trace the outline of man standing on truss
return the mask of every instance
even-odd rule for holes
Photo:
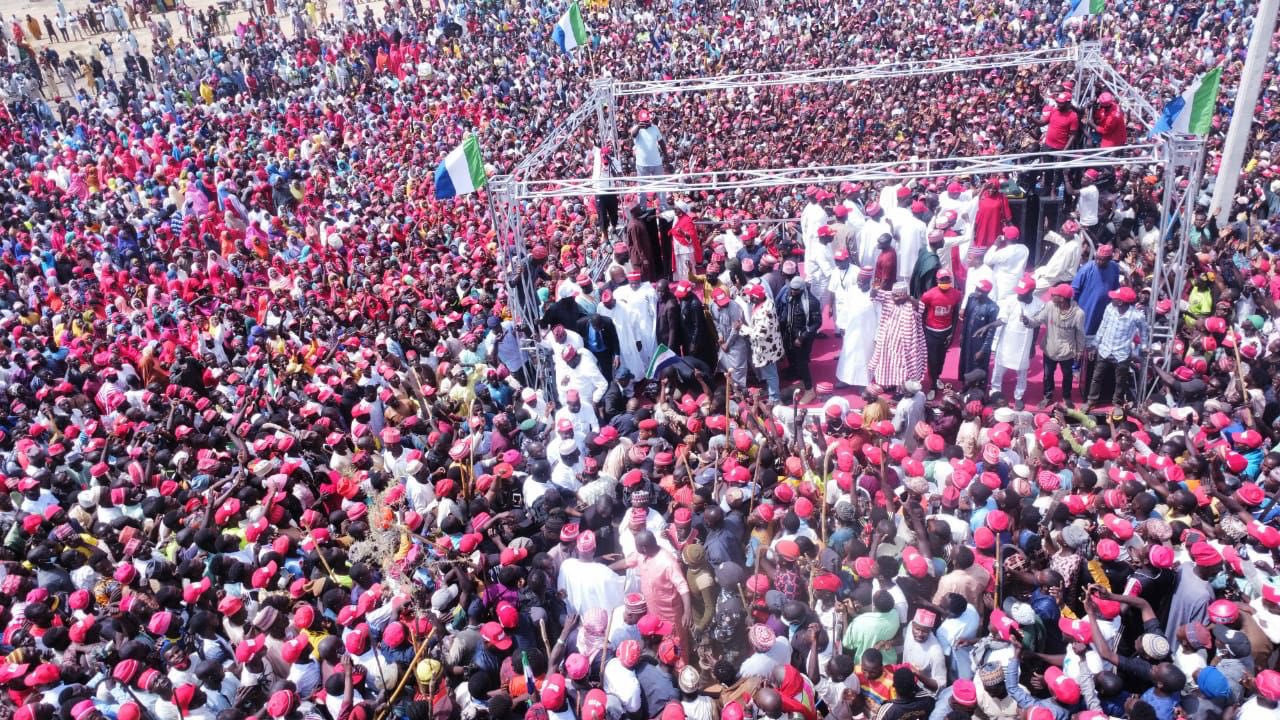
[[[652,115],[648,109],[640,109],[636,116],[636,124],[629,130],[634,142],[634,155],[637,174],[641,176],[657,176],[665,174],[665,163],[666,147],[665,140],[661,132],[652,122]],[[665,210],[667,206],[667,193],[659,192],[658,196],[660,209]],[[641,205],[647,206],[650,198],[650,193],[641,193]]]

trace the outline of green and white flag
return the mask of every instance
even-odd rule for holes
[[[1211,129],[1220,83],[1221,67],[1216,67],[1198,78],[1186,88],[1183,93],[1165,106],[1151,134],[1159,134],[1169,132],[1205,135]]]
[[[487,174],[475,134],[468,134],[460,146],[448,154],[435,173],[435,186],[434,195],[436,199],[447,199],[471,193],[483,187],[487,181]]]
[[[571,53],[574,49],[587,44],[589,36],[581,14],[579,3],[575,0],[557,23],[551,37],[564,52]]]
[[[1105,0],[1074,0],[1066,19],[1100,15],[1105,9]]]

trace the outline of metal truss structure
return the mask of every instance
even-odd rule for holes
[[[727,171],[697,171],[666,175],[619,177],[610,179],[614,193],[621,194],[668,192],[690,193],[702,191],[726,191],[752,188],[856,182],[891,181],[941,176],[1000,174],[1047,170],[1083,169],[1104,166],[1131,166],[1148,165],[1159,162],[1159,145],[1154,142],[1104,148],[1087,148],[1074,150],[928,159],[905,162],[898,160],[860,164],[768,169],[747,169]],[[593,179],[556,179],[552,180],[531,180],[520,183],[523,198],[531,200],[592,195],[599,191]]]
[[[1185,284],[1188,250],[1191,243],[1189,235],[1193,226],[1197,195],[1200,190],[1204,158],[1204,139],[1190,135],[1171,135],[1164,138],[1162,153],[1164,159],[1163,178],[1163,194],[1160,224],[1162,243],[1156,254],[1147,314],[1150,337],[1148,351],[1151,362],[1159,361],[1162,368],[1168,369],[1172,358],[1174,339],[1182,312],[1180,305]],[[1143,402],[1158,392],[1160,383],[1151,371],[1150,364],[1144,362],[1139,372],[1138,396]],[[1170,309],[1162,314],[1158,307],[1162,300],[1169,300]]]
[[[592,196],[599,192],[598,182],[590,178],[540,178],[550,158],[594,119],[597,143],[619,149],[617,100],[621,97],[720,91],[805,84],[840,83],[991,70],[1000,68],[1075,63],[1075,103],[1087,107],[1103,90],[1113,94],[1122,108],[1149,131],[1160,115],[1141,90],[1132,86],[1105,60],[1100,43],[1085,43],[1074,46],[992,55],[885,63],[880,65],[821,68],[659,81],[618,82],[609,78],[595,79],[585,100],[511,172],[490,179],[488,188],[514,315],[530,332],[530,349],[536,351],[536,322],[541,313],[533,282],[519,282],[525,271],[528,250],[522,216],[527,206],[545,199]],[[620,196],[639,193],[719,191],[817,184],[832,184],[946,176],[1006,174],[1105,167],[1163,165],[1165,183],[1161,222],[1166,247],[1158,257],[1149,308],[1154,345],[1169,359],[1174,323],[1154,313],[1159,301],[1167,298],[1176,304],[1181,296],[1187,245],[1186,238],[1203,169],[1203,140],[1190,136],[1167,136],[1118,147],[888,161],[848,165],[685,172],[665,175],[611,177],[611,192]],[[1144,400],[1153,390],[1144,365],[1139,394]],[[607,262],[607,247],[591,262],[598,273]],[[543,377],[551,377],[545,360],[538,366]],[[1185,179],[1186,189],[1177,187]]]

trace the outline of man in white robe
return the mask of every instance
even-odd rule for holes
[[[656,315],[657,297],[651,285],[643,282],[639,272],[633,271],[627,274],[628,284],[613,291],[613,299],[616,303],[616,310],[612,309],[607,315],[613,319],[618,334],[621,347],[621,363],[636,377],[645,377],[649,362],[656,348]]]
[[[1056,246],[1052,255],[1044,264],[1034,270],[1033,274],[1037,282],[1037,289],[1046,289],[1064,282],[1070,283],[1079,268],[1084,244],[1084,239],[1077,221],[1069,220],[1062,225],[1061,233],[1047,232],[1044,237],[1045,242]]]
[[[872,300],[871,283],[873,272],[871,265],[858,270],[856,282],[852,288],[842,289],[843,301],[839,298],[837,314],[843,319],[839,326],[844,332],[843,340],[836,370],[837,379],[842,385],[865,386],[870,383],[868,364],[874,351],[874,342],[879,322],[879,306]]]
[[[976,210],[976,202],[971,192],[958,182],[953,181],[948,186],[946,192],[939,196],[939,216],[948,211],[954,211],[955,217],[953,228],[958,233],[963,233],[968,230]]]
[[[828,215],[821,203],[831,195],[820,188],[810,187],[806,191],[809,200],[801,212],[800,223],[803,244],[807,248],[812,242],[816,242],[818,229],[828,223]]]
[[[860,267],[873,268],[880,253],[879,238],[883,235],[888,234],[892,235],[892,230],[885,220],[884,212],[878,203],[872,202],[866,208],[867,218],[858,234],[858,251],[855,260]]]
[[[1035,280],[1029,273],[1020,280],[1011,294],[999,302],[998,324],[992,352],[995,361],[991,381],[991,392],[1002,389],[1004,378],[1008,371],[1016,371],[1017,375],[1014,397],[1017,408],[1021,409],[1026,388],[1031,354],[1034,346],[1036,323],[1032,320],[1043,306],[1043,302],[1035,296]]]
[[[583,531],[576,541],[577,556],[565,559],[558,574],[557,591],[563,593],[567,612],[581,617],[587,609],[600,608],[608,612],[622,604],[624,599],[623,578],[604,564],[595,560],[594,556],[596,543],[594,533],[590,531]]]
[[[850,255],[848,251],[843,249],[837,249],[834,254],[835,265],[828,285],[828,289],[832,296],[833,308],[833,319],[837,335],[842,336],[848,320],[850,310],[849,303],[851,291],[856,290],[858,280],[859,268],[850,261]]]
[[[594,405],[599,403],[608,385],[597,365],[595,359],[590,353],[582,352],[571,346],[566,346],[560,356],[560,360],[556,363],[557,393],[561,404],[568,404],[570,391],[576,390],[580,398]]]
[[[925,245],[928,228],[922,217],[928,210],[921,201],[914,201],[907,212],[899,214],[900,219],[895,219],[894,226],[897,243],[897,280],[910,282],[920,251]]]
[[[982,263],[991,269],[993,286],[992,298],[998,303],[1013,292],[1024,273],[1029,255],[1029,249],[1018,241],[1020,234],[1015,226],[1006,226],[997,240],[996,244],[987,250]]]
[[[825,224],[818,228],[815,241],[811,243],[806,243],[804,258],[804,272],[809,284],[809,288],[822,305],[823,313],[832,305],[828,286],[835,269],[834,252],[835,229]]]

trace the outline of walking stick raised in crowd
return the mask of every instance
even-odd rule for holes
[[[726,428],[726,440],[729,439],[728,421],[731,415],[730,405],[732,388],[731,378],[730,374],[727,370],[724,374],[725,376],[725,387],[726,391],[725,406]]]
[[[826,549],[828,536],[827,521],[827,487],[831,480],[832,473],[830,469],[829,460],[831,453],[836,446],[830,443],[824,452],[820,475],[824,479],[820,489],[821,497],[820,518],[822,547]],[[802,442],[801,447],[801,452],[808,452]]]
[[[320,561],[330,579],[336,584],[338,583],[337,577],[318,546],[316,549],[316,556]],[[314,535],[312,535],[312,539],[314,542]]]
[[[551,657],[551,645],[550,645],[546,629],[545,620],[539,617],[538,624],[541,638],[544,644],[544,647],[547,654],[548,662]]]
[[[408,680],[409,677],[416,674],[416,666],[429,644],[425,639],[412,659],[405,674],[401,677],[397,686],[391,696],[388,698],[386,706],[378,716],[376,720],[384,720],[390,710],[394,705]],[[430,692],[430,685],[427,690]]]
[[[476,440],[472,438],[469,444],[469,462],[467,475],[463,479],[463,484],[464,496],[469,503],[472,498],[472,492],[474,484],[474,461]],[[469,429],[472,416],[474,412],[475,398],[473,389],[473,394],[468,404],[467,416],[465,420],[465,424]]]
[[[609,640],[611,633],[613,613],[609,611],[607,618],[604,639],[604,644],[600,653],[600,674],[603,678],[605,665],[609,655]]]
[[[1234,354],[1238,379],[1239,378],[1241,399],[1242,403],[1246,403],[1248,390],[1243,371],[1241,356],[1239,349],[1239,339],[1235,337],[1234,330],[1232,336],[1232,347]]]
[[[1001,598],[1003,581],[1004,577],[1002,565],[1002,543],[998,533],[996,536],[996,560],[994,568],[996,573],[995,594],[995,599],[994,606],[998,609],[1001,605]]]

